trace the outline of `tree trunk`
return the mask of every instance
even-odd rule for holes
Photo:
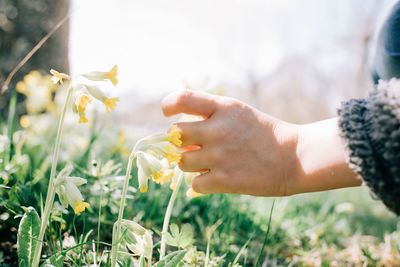
[[[66,15],[69,10],[69,0],[4,0],[0,2],[0,87],[9,73],[40,40],[44,36],[56,25],[59,20]],[[26,74],[32,70],[39,70],[46,73],[52,68],[68,73],[69,66],[68,59],[68,46],[69,26],[67,21],[39,50],[14,77],[7,92],[0,96],[0,121],[6,119],[9,100],[10,96],[15,89],[15,84]]]

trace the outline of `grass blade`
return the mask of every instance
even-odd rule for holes
[[[266,243],[268,239],[270,231],[271,224],[273,211],[275,203],[275,198],[272,203],[271,209],[270,210],[269,219],[268,223],[267,230],[263,244],[261,248],[255,264],[254,266],[259,266],[259,261],[266,245]]]

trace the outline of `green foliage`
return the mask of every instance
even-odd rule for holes
[[[182,266],[182,261],[186,253],[186,251],[184,250],[180,250],[171,253],[161,260],[154,265],[154,267],[175,267]]]
[[[194,242],[193,235],[193,231],[190,226],[191,225],[185,224],[183,224],[179,230],[179,225],[175,224],[171,224],[170,227],[170,233],[166,233],[166,237],[167,243],[168,245],[184,249],[190,247],[193,243]]]
[[[243,266],[253,266],[262,249],[260,263],[267,262],[272,265],[281,266],[293,265],[298,266],[306,265],[316,261],[328,263],[340,256],[339,266],[355,264],[348,255],[350,251],[360,251],[360,262],[373,266],[383,263],[381,247],[387,247],[392,259],[399,259],[400,254],[398,218],[388,212],[380,202],[371,199],[367,189],[349,189],[337,191],[302,195],[286,198],[277,199],[270,226],[269,237],[265,239],[269,224],[269,216],[272,200],[267,198],[256,198],[221,195],[211,195],[189,200],[185,195],[183,190],[178,194],[171,219],[176,226],[170,226],[168,254],[178,249],[174,245],[183,247],[187,239],[193,238],[196,247],[187,248],[181,264],[192,267],[204,266],[207,243],[207,229],[222,219],[222,224],[216,228],[210,240],[209,267],[224,266],[234,262],[236,256],[240,254],[237,264]],[[74,170],[71,175],[85,178],[88,182],[82,189],[82,193],[91,206],[90,210],[79,216],[69,212],[56,203],[46,237],[44,254],[53,255],[48,262],[56,266],[83,266],[93,264],[95,255],[98,264],[109,266],[109,251],[111,243],[112,226],[115,221],[118,210],[120,192],[126,159],[111,149],[115,145],[116,133],[103,132],[100,136],[96,126],[89,131],[96,131],[98,138],[83,149],[88,156],[83,157],[80,153],[68,154],[73,143],[63,148],[64,158],[57,170],[61,170],[66,164],[66,159],[74,163]],[[24,213],[23,206],[32,206],[39,211],[41,207],[41,195],[45,195],[49,174],[48,153],[51,149],[51,144],[47,142],[54,134],[50,130],[38,145],[27,142],[20,147],[17,131],[10,141],[14,149],[7,168],[0,168],[0,241],[3,245],[8,243],[15,244],[16,233],[10,229],[17,228],[20,219]],[[137,222],[156,233],[161,229],[165,210],[171,193],[169,188],[150,183],[148,193],[143,194],[136,192],[137,182],[136,171],[134,168],[128,195],[124,217]],[[4,266],[16,266],[16,253],[11,246],[3,251],[2,261]],[[128,259],[123,266],[139,265],[139,259],[129,255]],[[157,251],[158,234],[154,234],[154,251]],[[69,132],[66,138],[72,142],[76,136]],[[29,140],[26,132],[21,133]],[[265,240],[265,249],[261,248]],[[244,246],[251,236],[249,243]]]
[[[18,258],[19,266],[23,267],[27,267],[31,266],[35,249],[37,245],[37,239],[39,234],[40,226],[40,220],[39,216],[36,211],[33,207],[28,207],[23,217],[22,218],[18,228],[18,244],[17,242],[18,250]]]

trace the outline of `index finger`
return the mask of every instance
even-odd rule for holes
[[[198,115],[209,118],[215,111],[217,105],[216,102],[216,96],[209,94],[201,92],[188,90],[182,91],[177,91],[166,96],[162,101],[162,110],[165,116],[170,116],[182,113],[194,115]]]

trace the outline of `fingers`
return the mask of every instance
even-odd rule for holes
[[[193,182],[192,183],[192,187],[194,191],[199,193],[206,194],[219,193],[224,192],[223,188],[221,188],[221,179],[211,171],[204,173],[194,178]]]
[[[197,121],[195,122],[186,122],[176,123],[176,125],[181,131],[181,135],[182,147],[193,145],[197,145],[200,146],[202,145],[204,141],[206,136],[205,135],[204,130],[206,126],[204,121]]]
[[[199,150],[195,150],[187,151],[181,154],[181,159],[179,163],[179,167],[182,171],[189,172],[197,172],[206,170],[210,167],[211,163],[207,158],[207,156],[202,149],[197,149]]]
[[[185,90],[183,91],[178,91],[170,94],[163,99],[162,104],[162,109],[165,116],[170,116],[182,113],[190,114],[194,115],[198,115],[209,118],[215,111],[217,106],[216,101],[216,97],[209,94],[204,93],[195,91]]]

